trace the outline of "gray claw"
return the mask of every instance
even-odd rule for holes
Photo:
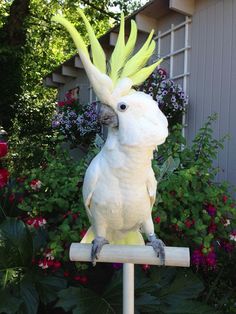
[[[165,252],[164,248],[165,246],[164,242],[160,239],[157,238],[155,234],[150,236],[149,235],[148,240],[151,241],[147,243],[147,245],[152,246],[157,255],[160,259],[163,266],[165,263]]]
[[[98,260],[102,247],[106,244],[110,244],[109,243],[104,237],[97,236],[99,237],[97,237],[92,241],[92,245],[91,258],[93,266],[97,265],[96,264],[96,260]]]

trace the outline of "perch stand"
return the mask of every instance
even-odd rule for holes
[[[123,263],[123,314],[134,314],[134,264],[138,264],[161,265],[161,260],[156,256],[152,247],[139,245],[105,245],[102,249],[98,262],[115,263]],[[186,267],[190,267],[190,257],[189,248],[181,247],[165,247],[165,266]],[[91,262],[91,251],[92,245],[90,244],[72,243],[70,249],[70,261]]]

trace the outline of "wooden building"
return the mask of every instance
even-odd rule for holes
[[[184,119],[185,127],[183,132],[190,143],[197,131],[203,124],[208,116],[216,112],[220,115],[214,126],[214,136],[218,138],[230,133],[231,139],[225,145],[224,150],[219,153],[216,163],[221,169],[217,179],[228,181],[236,186],[236,64],[236,0],[152,0],[126,19],[126,31],[129,35],[130,27],[130,20],[134,18],[138,27],[138,46],[144,41],[151,29],[155,29],[155,39],[157,43],[157,48],[154,59],[161,57],[165,59],[161,66],[167,70],[171,79],[180,84],[189,97],[189,109]],[[94,96],[79,57],[76,55],[60,65],[56,70],[45,78],[45,86],[57,88],[59,99],[63,99],[65,92],[80,85],[80,97],[82,102],[92,101]],[[118,27],[115,27],[100,38],[100,42],[109,57],[117,39]]]

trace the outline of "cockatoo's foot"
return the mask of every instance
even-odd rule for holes
[[[92,245],[91,258],[93,266],[97,265],[96,264],[96,260],[98,260],[99,256],[100,253],[102,248],[105,244],[109,244],[109,242],[103,237],[98,236],[92,241]]]
[[[160,259],[162,264],[164,265],[165,261],[165,253],[164,249],[165,245],[163,241],[162,240],[157,238],[155,234],[148,236],[148,240],[151,241],[146,244],[152,246],[157,255]]]

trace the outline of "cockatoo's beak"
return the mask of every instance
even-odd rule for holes
[[[102,103],[99,103],[97,106],[98,118],[99,122],[104,125],[107,126],[114,128],[117,128],[119,124],[118,117],[114,110],[109,106]]]

